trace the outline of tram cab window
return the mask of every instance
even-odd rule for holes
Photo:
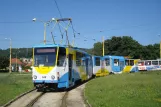
[[[56,57],[57,49],[56,47],[45,47],[43,48],[35,48],[34,51],[34,66],[54,66],[56,61]]]
[[[58,58],[57,66],[65,66],[66,62],[66,59],[65,61],[66,57],[66,49],[62,47],[59,47]]]
[[[95,59],[95,66],[100,66],[100,59],[101,58],[97,57]]]
[[[119,59],[114,59],[114,66],[119,66]]]

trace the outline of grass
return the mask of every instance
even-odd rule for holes
[[[85,95],[87,99],[92,106],[93,107],[161,107],[161,71],[154,71],[150,72],[142,72],[125,74],[117,75],[112,75],[104,77],[97,78],[92,80],[87,83],[85,90]]]
[[[24,73],[10,73],[12,74],[6,73],[0,73],[0,106],[1,106],[9,101],[22,93],[27,91],[31,89],[33,89],[32,78],[31,73],[28,74]]]

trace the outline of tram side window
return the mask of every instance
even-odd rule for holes
[[[130,60],[130,66],[133,66],[134,64],[134,60]]]
[[[114,59],[114,66],[119,66],[119,59]]]
[[[129,60],[125,60],[125,64],[127,65],[131,65],[129,63]]]
[[[89,65],[93,66],[92,65],[93,63],[92,62],[92,57],[90,57],[89,60]]]
[[[62,47],[59,48],[58,59],[57,66],[65,66],[66,53],[66,49]]]
[[[81,66],[85,66],[86,64],[85,65],[85,60],[82,60],[81,62]]]
[[[151,61],[147,61],[146,60],[145,65],[151,65]]]
[[[138,62],[139,67],[140,66],[144,66],[144,62]]]
[[[152,65],[158,65],[158,61],[152,61]]]
[[[161,61],[159,61],[159,65],[161,65]]]
[[[106,66],[110,65],[110,60],[109,59],[105,59]]]
[[[76,66],[81,66],[81,59],[83,56],[83,54],[79,52],[76,52]]]
[[[95,58],[95,64],[96,66],[100,66],[100,58]]]

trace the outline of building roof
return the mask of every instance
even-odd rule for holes
[[[24,66],[32,66],[32,62],[31,62],[26,65]]]
[[[16,64],[16,63],[20,65],[24,65],[20,60],[16,58],[12,58],[11,60],[11,64]]]

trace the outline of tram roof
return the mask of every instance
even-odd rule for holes
[[[36,44],[38,45],[34,45],[33,48],[37,48],[46,47],[61,47],[68,48],[69,46],[68,45],[54,44]],[[77,47],[69,47],[72,48],[77,51],[80,52],[87,54],[89,54],[83,50],[82,50]]]
[[[101,58],[102,56],[93,55],[94,58]]]
[[[69,47],[67,45],[55,44],[38,44],[33,46],[34,48],[39,47]]]
[[[107,58],[113,58],[120,59],[124,59],[124,57],[122,56],[116,56],[110,55],[106,55],[102,57]]]

